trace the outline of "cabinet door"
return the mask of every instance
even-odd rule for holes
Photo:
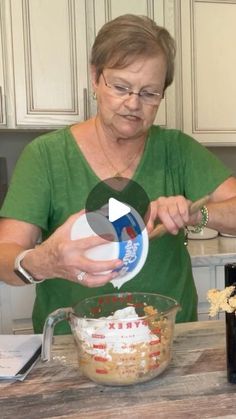
[[[12,318],[12,327],[13,333],[33,333],[32,318],[32,314],[33,306],[35,298],[35,285],[28,285],[26,286],[14,287],[10,287],[11,314]]]
[[[35,298],[35,285],[19,286],[11,286],[0,282],[0,333],[6,334],[10,334],[14,333],[17,334],[33,333],[32,318],[32,314],[33,306]]]
[[[222,290],[225,288],[225,265],[221,265],[223,266],[216,266],[216,288]],[[218,318],[223,319],[224,321],[225,317],[225,312],[221,311],[218,316]],[[230,263],[229,260],[228,262],[224,262],[226,263]]]
[[[1,3],[0,6],[0,126],[5,126],[6,124],[5,100],[5,86],[4,67],[4,60],[3,39],[4,27],[3,12],[3,8]]]
[[[215,271],[215,266],[208,266],[206,267],[194,267],[193,270],[193,274],[196,287],[198,295],[198,319],[201,320],[209,320],[209,308],[210,306],[208,301],[207,300],[207,291],[211,288],[215,288],[216,286]]]
[[[66,125],[78,121],[83,120],[86,116],[85,102],[87,85],[87,57],[85,0],[10,0],[12,32],[13,64],[14,68],[15,112],[15,127],[27,126],[50,127]]]
[[[117,16],[129,13],[140,15],[145,15],[155,20],[158,24],[167,28],[173,36],[175,35],[174,8],[174,0],[118,0],[109,0],[111,1],[96,0],[96,2],[91,2],[89,6],[90,10],[90,14],[95,16],[95,35],[104,23],[117,17]],[[167,90],[158,112],[155,123],[163,126],[176,127],[177,123],[175,96],[175,83],[167,89]],[[96,111],[95,104],[92,104],[91,112],[93,115]]]
[[[186,0],[181,2],[181,13],[183,84],[183,128],[185,132],[193,136],[201,142],[207,145],[221,144],[228,145],[236,142],[236,120],[235,116],[236,102],[236,88],[235,77],[236,57],[235,50],[236,28],[236,1],[228,1]]]

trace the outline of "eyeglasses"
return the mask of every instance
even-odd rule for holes
[[[154,92],[147,90],[143,89],[138,92],[134,92],[132,89],[127,86],[122,85],[117,83],[108,84],[103,73],[101,73],[105,84],[106,86],[107,87],[111,89],[114,96],[122,98],[124,100],[131,96],[132,94],[139,96],[140,100],[145,104],[152,105],[158,105],[160,102],[163,96],[164,95],[158,92]]]

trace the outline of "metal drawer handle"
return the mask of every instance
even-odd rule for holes
[[[87,120],[88,118],[88,95],[87,88],[84,88],[83,91],[83,98],[84,114],[84,120]]]

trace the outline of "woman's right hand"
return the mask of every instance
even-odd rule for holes
[[[110,272],[122,266],[122,261],[118,259],[108,259],[104,261],[97,261],[89,259],[85,254],[87,250],[97,246],[107,244],[113,238],[107,235],[103,237],[93,236],[76,240],[71,240],[70,237],[72,226],[76,219],[85,212],[82,211],[69,217],[66,222],[62,225],[45,241],[31,252],[27,253],[23,261],[25,269],[28,269],[32,276],[39,280],[50,278],[63,278],[71,281],[76,282],[88,287],[97,287],[102,286],[117,276],[117,272]],[[79,282],[78,277],[83,278]]]

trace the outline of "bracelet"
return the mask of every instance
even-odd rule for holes
[[[14,271],[16,275],[20,277],[21,280],[27,284],[38,284],[44,281],[45,280],[35,280],[31,274],[25,269],[23,267],[21,264],[26,254],[30,252],[35,249],[27,249],[20,253],[16,258],[14,264]]]
[[[190,232],[193,233],[199,233],[207,226],[209,219],[209,213],[208,208],[204,205],[200,210],[202,215],[202,219],[201,220],[193,229],[189,229]]]

